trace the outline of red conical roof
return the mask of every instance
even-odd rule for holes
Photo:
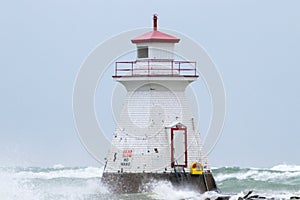
[[[138,43],[151,42],[158,42],[173,43],[177,43],[181,40],[175,37],[159,31],[155,30],[150,32],[149,32],[135,38],[131,40],[133,44],[134,43]]]
[[[156,42],[173,43],[177,43],[181,40],[175,37],[159,31],[157,31],[157,15],[154,15],[153,18],[153,31],[146,33],[131,40],[133,44],[134,43],[139,43],[152,42]]]

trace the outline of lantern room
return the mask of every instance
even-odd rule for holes
[[[174,53],[173,55],[175,43],[179,43],[180,39],[157,30],[157,19],[158,19],[157,15],[153,15],[153,31],[151,31],[135,38],[130,41],[135,44],[136,44],[137,50],[137,60],[152,59],[169,60],[173,60],[174,58]]]
[[[175,44],[179,42],[180,39],[165,33],[161,32],[157,30],[157,15],[153,15],[153,30],[130,40],[136,47],[137,57],[135,61],[123,61],[115,63],[115,74],[112,78],[136,77],[140,77],[144,76],[151,77],[182,77],[196,79],[198,76],[196,70],[196,62],[188,61],[178,61],[174,60],[175,55],[174,54]]]

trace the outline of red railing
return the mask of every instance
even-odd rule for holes
[[[127,77],[134,77],[145,76],[154,77],[163,76],[170,77],[174,76],[191,77],[198,77],[197,73],[196,62],[186,61],[163,60],[147,60],[145,61],[130,61],[116,62],[115,65],[115,73],[114,78]]]

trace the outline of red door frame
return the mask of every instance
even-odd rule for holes
[[[185,127],[173,127],[175,128],[171,128],[171,166],[172,168],[176,166],[185,167],[187,167],[187,128]],[[173,142],[174,136],[174,131],[178,131],[176,130],[183,130],[184,132],[185,148],[185,154],[184,152],[185,160],[185,164],[183,165],[176,165],[174,159],[174,140]]]

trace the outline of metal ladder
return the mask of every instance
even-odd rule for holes
[[[184,167],[179,166],[175,165],[174,166],[174,173],[176,178],[178,182],[183,182],[185,176],[186,180],[187,178],[187,177]],[[179,167],[181,168],[181,172],[178,172],[176,168]]]

